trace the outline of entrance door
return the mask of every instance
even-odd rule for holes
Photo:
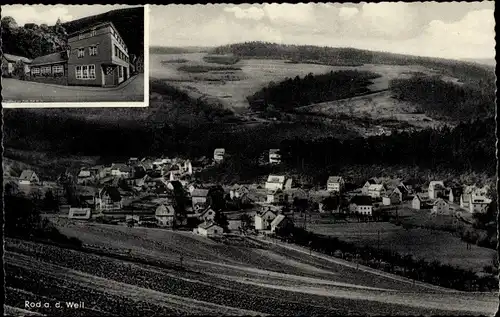
[[[103,85],[105,87],[115,86],[117,83],[118,78],[117,69],[116,65],[102,65],[103,71],[104,72]]]

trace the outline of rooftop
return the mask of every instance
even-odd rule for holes
[[[32,61],[32,66],[44,65],[49,64],[55,64],[60,63],[67,62],[67,59],[63,57],[63,52],[57,52],[50,54],[46,55],[37,57]]]
[[[20,60],[21,61],[25,63],[29,64],[33,61],[28,58],[11,54],[5,53],[3,55],[6,60],[10,62],[16,62]]]

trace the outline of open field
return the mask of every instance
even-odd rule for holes
[[[442,263],[479,272],[486,266],[492,265],[492,261],[495,254],[495,250],[479,247],[475,245],[471,245],[471,249],[467,250],[466,243],[454,236],[450,233],[436,230],[422,229],[418,228],[412,229],[408,229],[386,222],[373,222],[363,223],[353,222],[349,223],[341,222],[334,223],[331,219],[319,219],[307,225],[307,229],[316,233],[336,237],[343,241],[352,242],[362,247],[366,245],[394,251],[403,254],[411,254],[420,259],[424,259],[429,262],[436,260]],[[429,211],[420,211],[423,213],[429,214]],[[403,212],[400,216],[405,216]],[[424,222],[421,218],[419,222]]]
[[[226,101],[227,105],[234,109],[247,108],[248,104],[246,100],[247,96],[252,94],[272,81],[277,82],[282,81],[287,77],[304,76],[310,73],[321,74],[332,71],[354,69],[373,72],[383,76],[373,80],[373,84],[367,87],[373,91],[377,91],[387,89],[390,79],[410,77],[412,73],[435,75],[439,73],[420,66],[376,65],[368,64],[356,67],[344,66],[331,66],[315,64],[297,63],[288,63],[284,60],[260,59],[245,59],[231,65],[235,68],[241,68],[241,71],[235,70],[224,72],[213,73],[201,76],[180,71],[175,63],[160,63],[165,60],[188,60],[183,66],[214,66],[204,60],[206,53],[189,53],[185,54],[170,54],[166,55],[152,54],[150,60],[151,64],[150,75],[153,78],[167,80],[175,83],[181,87],[199,94],[215,97]],[[456,79],[446,77],[445,80],[456,81]]]
[[[87,245],[106,252],[73,251],[53,246],[10,239],[6,240],[7,305],[21,308],[24,300],[69,301],[77,291],[86,308],[80,315],[113,315],[120,306],[122,314],[129,315],[155,311],[164,315],[202,314],[207,315],[315,315],[404,314],[491,314],[496,308],[497,298],[491,293],[461,293],[407,280],[388,274],[380,274],[346,264],[342,260],[311,256],[304,252],[273,244],[244,239],[223,243],[186,233],[155,229],[92,225],[60,219],[55,221],[63,233],[79,237]],[[68,314],[68,310],[37,310],[33,311],[61,315]],[[45,297],[48,289],[51,289],[51,297]],[[182,254],[183,260],[181,269],[179,259]]]

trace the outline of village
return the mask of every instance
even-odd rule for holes
[[[223,148],[214,149],[212,160],[199,161],[193,166],[192,160],[177,158],[141,158],[131,157],[127,162],[116,162],[109,165],[82,166],[77,175],[67,174],[60,176],[57,182],[44,181],[34,170],[23,170],[17,183],[24,192],[37,191],[51,191],[56,198],[57,210],[48,211],[60,216],[80,221],[90,221],[118,225],[151,227],[191,231],[196,234],[209,237],[227,234],[272,234],[278,229],[285,229],[291,226],[305,226],[312,217],[334,217],[348,221],[378,221],[382,218],[393,217],[406,210],[434,215],[448,215],[463,219],[465,215],[485,213],[492,200],[488,196],[489,186],[445,184],[442,180],[432,180],[426,184],[421,184],[414,180],[401,180],[397,183],[375,178],[368,179],[361,187],[348,183],[341,175],[329,176],[323,189],[303,189],[296,185],[292,177],[281,175],[269,175],[261,184],[204,184],[195,178],[196,173],[210,166],[220,164],[229,157]],[[267,165],[281,165],[280,149],[270,149],[266,155]]]

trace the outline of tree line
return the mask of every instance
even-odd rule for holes
[[[371,80],[381,76],[371,72],[352,70],[342,70],[319,75],[314,75],[311,73],[302,78],[297,75],[294,79],[288,78],[281,82],[277,83],[271,82],[268,86],[263,88],[247,98],[250,106],[253,110],[260,111],[290,111],[298,107],[310,105],[316,103],[330,101],[352,97],[371,91],[366,87],[371,84]]]
[[[351,243],[340,240],[334,237],[329,237],[315,234],[298,227],[277,229],[276,236],[284,241],[291,242],[331,256],[340,257],[346,260],[354,262],[419,281],[462,291],[491,291],[498,290],[498,278],[492,274],[485,276],[478,276],[472,271],[455,267],[435,261],[429,262],[422,259],[417,259],[410,255],[403,255],[392,251],[369,246],[359,247]],[[492,270],[498,270],[498,261],[492,260]]]
[[[458,120],[467,120],[488,117],[493,117],[495,113],[495,90],[487,87],[475,88],[469,85],[462,85],[445,81],[437,77],[419,76],[415,76],[407,79],[394,79],[390,81],[389,88],[396,99],[403,101],[408,101],[418,105],[418,110],[431,116],[437,118],[442,118]]]
[[[472,84],[477,87],[491,87],[494,91],[496,84],[495,67],[469,62],[438,58],[406,55],[350,48],[303,45],[289,45],[257,41],[232,44],[217,47],[211,51],[216,54],[233,54],[241,58],[257,58],[291,60],[297,62],[307,62],[316,61],[323,64],[332,65],[358,66],[364,64],[409,65],[419,65],[442,72],[447,75],[453,77],[458,78],[465,83]]]

